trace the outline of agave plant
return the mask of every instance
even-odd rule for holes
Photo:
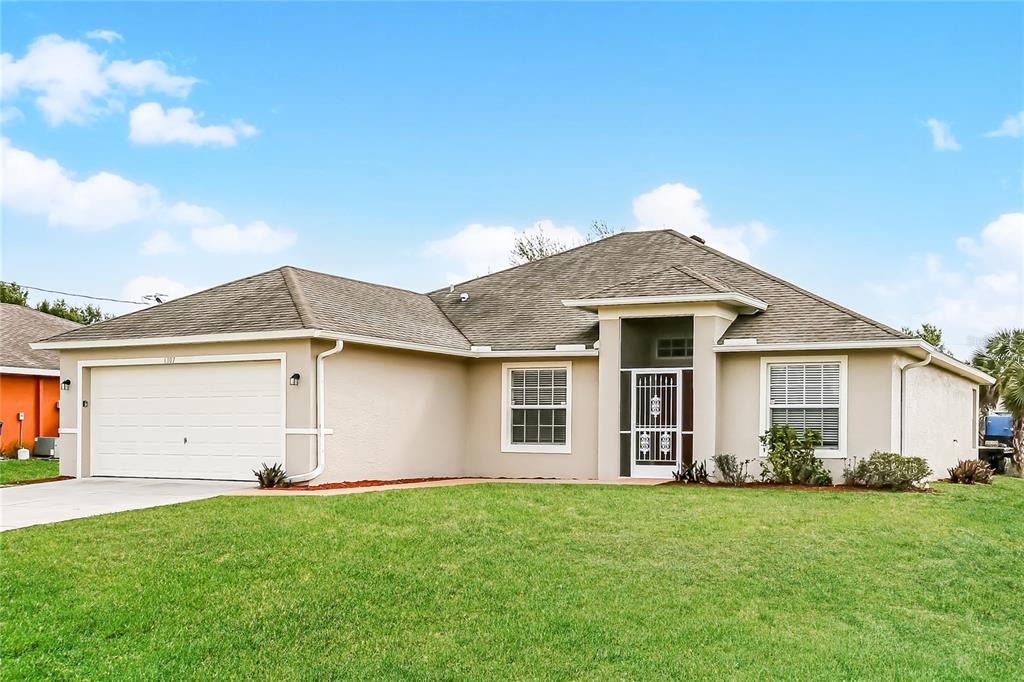
[[[257,479],[260,488],[288,487],[290,485],[284,468],[279,462],[272,465],[265,464],[258,470],[252,470]]]
[[[980,460],[962,460],[954,467],[948,469],[949,476],[952,483],[973,484],[977,483],[984,484],[991,484],[992,480],[993,471],[988,464]]]

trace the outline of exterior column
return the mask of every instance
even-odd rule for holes
[[[708,460],[716,454],[717,441],[718,367],[718,358],[713,349],[732,321],[716,315],[696,315],[694,319],[694,329],[693,414],[694,418],[693,455],[694,462]]]
[[[600,319],[599,326],[600,337],[598,386],[599,398],[598,421],[598,479],[603,480],[612,480],[620,477],[619,432],[619,416],[620,366],[621,362],[620,345],[620,322],[618,318]]]

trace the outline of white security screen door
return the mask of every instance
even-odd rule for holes
[[[283,463],[283,388],[281,363],[277,361],[242,361],[96,367],[91,370],[90,412],[91,475],[137,477],[254,480],[252,471],[264,464]]]
[[[678,469],[682,450],[681,445],[683,405],[681,389],[682,381],[682,370],[677,369],[637,370],[632,371],[631,388],[632,401],[631,412],[631,477],[671,478],[672,472]]]

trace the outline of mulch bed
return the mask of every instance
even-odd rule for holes
[[[722,482],[692,483],[671,480],[659,485],[682,486],[694,486],[734,488],[753,488],[797,490],[856,492],[899,492],[922,493],[938,493],[934,488],[913,488],[906,490],[893,490],[843,484],[839,484],[828,486],[818,486],[754,482],[738,485]]]
[[[287,491],[312,491],[353,488],[369,487],[400,484],[453,480],[460,477],[429,477],[427,478],[393,479],[391,480],[366,480],[342,482],[318,484],[319,485],[297,485],[288,487],[276,488],[269,488],[266,490]]]

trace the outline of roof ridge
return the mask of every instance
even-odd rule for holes
[[[688,266],[673,266],[685,274],[700,281],[721,293],[729,292],[731,285],[718,278],[700,272]],[[735,290],[734,286],[731,290]]]
[[[523,268],[554,258],[560,257],[581,249],[597,245],[606,241],[630,234],[635,234],[635,231],[622,231],[611,235],[590,241],[584,243],[539,259],[525,262],[482,275],[449,285],[450,286],[461,286],[502,273],[506,273],[516,269]],[[445,293],[448,287],[443,287],[426,293],[430,295]]]
[[[912,338],[882,323],[872,319],[785,280],[764,271],[743,261],[695,240],[673,229],[665,229],[661,232],[666,232],[690,244],[741,266],[749,270],[811,298],[830,307],[878,328],[900,339]]]
[[[320,327],[318,320],[307,300],[304,292],[298,280],[295,267],[290,266],[282,266],[279,270],[283,279],[301,322],[304,328],[313,329],[319,329]]]
[[[302,272],[331,278],[351,282],[389,289],[406,293],[429,297],[429,293],[420,292],[400,287],[363,280],[353,278],[296,266],[282,266],[297,272]]]

